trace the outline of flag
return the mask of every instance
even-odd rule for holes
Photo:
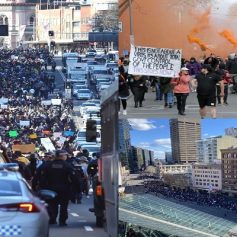
[[[25,31],[26,27],[26,25],[21,25],[19,31],[19,41],[21,41]]]

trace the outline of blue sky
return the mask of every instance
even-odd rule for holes
[[[155,156],[158,158],[164,158],[164,151],[171,151],[170,133],[169,126],[169,119],[128,119],[133,129],[131,131],[131,139],[132,145],[136,146],[141,147],[155,151]],[[201,136],[204,138],[220,135],[224,135],[225,128],[233,127],[237,128],[237,119],[205,119],[201,121]]]

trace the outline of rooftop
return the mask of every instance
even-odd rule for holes
[[[169,235],[184,237],[227,237],[231,236],[230,233],[237,235],[237,227],[236,223],[200,211],[156,197],[148,194],[142,195],[127,195],[120,200],[119,209],[119,220],[125,222],[154,230],[157,230]]]

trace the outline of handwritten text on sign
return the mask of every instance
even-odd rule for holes
[[[155,48],[144,47],[134,46],[132,44],[131,48],[130,55],[129,74],[140,75],[158,76],[165,77],[171,77],[176,76],[179,74],[181,66],[181,59],[182,51],[178,49]]]

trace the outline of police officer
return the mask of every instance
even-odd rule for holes
[[[67,210],[70,197],[70,191],[72,185],[77,185],[77,180],[75,176],[75,173],[71,165],[66,161],[68,153],[63,150],[57,150],[55,153],[55,158],[53,161],[46,164],[42,172],[44,183],[44,188],[51,190],[56,192],[57,194],[56,198],[49,203],[49,207],[50,211],[49,213],[50,217],[50,224],[57,224],[56,220],[58,215],[58,207],[60,204],[59,226],[67,226],[66,221],[68,217],[68,213]]]

